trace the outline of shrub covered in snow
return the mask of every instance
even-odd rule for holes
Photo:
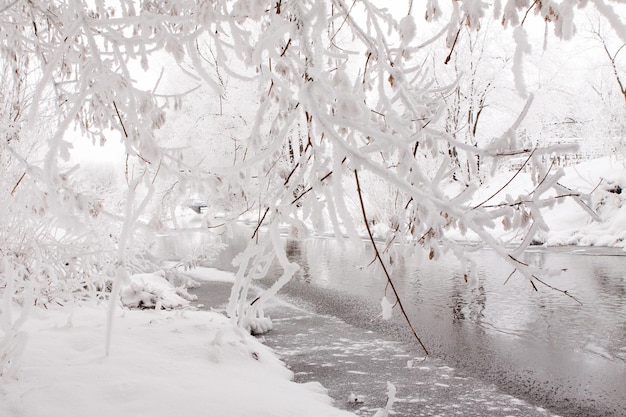
[[[129,282],[124,284],[121,289],[120,295],[122,303],[127,307],[136,308],[170,309],[189,306],[189,301],[194,300],[196,297],[188,293],[185,287],[174,287],[171,282],[166,279],[166,272],[162,270],[151,273],[142,273],[129,276]]]

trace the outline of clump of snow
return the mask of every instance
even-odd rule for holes
[[[526,31],[522,26],[518,26],[514,30],[513,34],[516,45],[512,69],[514,77],[515,86],[519,95],[524,98],[528,97],[528,95],[524,78],[523,61],[524,55],[531,53],[531,46],[528,40],[528,36]]]
[[[387,382],[387,401],[385,407],[381,409],[374,414],[374,417],[387,417],[393,414],[392,407],[396,400],[396,388],[391,382]]]
[[[356,393],[352,392],[348,395],[347,402],[350,404],[363,404],[365,401],[365,397],[362,395],[354,394]]]
[[[194,300],[194,296],[190,295],[184,287],[175,287],[167,280],[165,271],[162,270],[151,273],[147,273],[137,274],[130,276],[129,282],[124,284],[120,292],[120,297],[122,302],[126,307],[135,308],[143,308],[170,309],[189,306],[189,301]]]
[[[113,340],[110,355],[105,357],[104,337],[106,322],[106,307],[93,305],[69,306],[63,307],[50,306],[48,310],[33,309],[22,330],[29,336],[29,343],[24,347],[20,369],[15,378],[3,376],[0,392],[0,416],[38,417],[43,416],[84,417],[136,416],[167,417],[178,415],[198,416],[203,415],[237,417],[350,416],[354,414],[332,407],[330,398],[319,384],[297,384],[292,381],[292,372],[265,346],[220,314],[205,311],[125,310],[117,312],[112,336]]]
[[[374,238],[381,239],[385,239],[389,234],[391,230],[391,229],[388,224],[381,222],[377,222],[371,225],[370,226],[370,231],[371,231]]]
[[[416,26],[415,21],[412,15],[408,15],[401,19],[399,26],[399,31],[402,43],[406,45],[407,44],[411,43],[414,39],[416,35]]]
[[[246,316],[242,318],[240,325],[254,335],[260,335],[268,332],[273,329],[271,318],[259,315],[255,317]]]
[[[550,229],[544,243],[551,246],[564,245],[572,245],[626,247],[626,194],[622,191],[626,185],[626,170],[624,158],[606,157],[580,164],[576,166],[565,168],[565,176],[560,182],[570,189],[591,195],[591,209],[598,215],[598,219],[594,219],[581,207],[574,201],[569,199],[556,205],[553,210],[545,212],[546,221]]]
[[[383,296],[382,301],[381,299],[382,312],[382,316],[383,320],[387,320],[391,319],[392,315],[393,305],[386,296]]]

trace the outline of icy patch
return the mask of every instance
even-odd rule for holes
[[[609,360],[613,360],[614,358],[612,354],[606,349],[605,348],[593,343],[590,342],[585,345],[585,350],[589,352]]]

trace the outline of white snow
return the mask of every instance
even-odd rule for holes
[[[587,210],[570,197],[557,199],[552,207],[546,207],[541,210],[549,230],[536,236],[539,241],[549,246],[577,245],[590,246],[626,247],[626,187],[626,163],[622,155],[613,155],[584,162],[577,165],[564,168],[564,176],[558,182],[575,193],[591,194],[590,208],[600,217],[595,220]],[[521,173],[501,193],[515,197],[529,194],[535,187],[532,182],[530,173]],[[494,178],[487,187],[475,196],[476,202],[490,195],[513,176],[516,172],[503,172]],[[519,241],[522,236],[516,236],[498,224],[492,233],[505,241]],[[473,233],[462,234],[457,230],[450,231],[449,237],[463,241],[477,240]],[[622,193],[617,193],[619,187],[625,189]]]
[[[388,398],[387,399],[386,406],[382,409],[378,411],[374,414],[374,417],[389,417],[390,414],[393,414],[392,409],[393,405],[396,400],[396,387],[391,383],[387,381],[387,394]]]
[[[155,273],[134,275],[122,291],[127,305],[141,305],[144,309],[119,308],[114,315],[111,353],[105,357],[105,336],[107,305],[91,303],[62,306],[53,305],[47,310],[32,308],[29,319],[19,328],[18,338],[27,340],[16,376],[0,376],[0,417],[88,417],[133,416],[168,417],[180,415],[195,416],[205,415],[234,417],[349,416],[354,414],[333,407],[325,389],[318,383],[298,384],[292,381],[293,375],[271,350],[219,313],[186,309],[160,310],[188,304],[165,278],[163,270]],[[194,274],[199,278],[208,281],[216,270],[200,269]],[[228,280],[227,273],[215,274],[217,280]],[[157,309],[145,309],[150,303]]]
[[[177,289],[173,287],[165,277],[165,271],[161,270],[151,273],[137,274],[130,276],[130,282],[123,286],[120,292],[120,296],[123,304],[127,307],[134,308],[155,308],[159,311],[161,308],[168,309],[189,306],[190,296],[184,288]]]
[[[383,320],[387,320],[391,319],[392,315],[393,304],[391,303],[387,297],[388,296],[383,296],[382,301],[381,299],[382,312],[382,316]]]
[[[569,199],[556,206],[554,210],[545,213],[546,221],[550,229],[545,243],[552,246],[561,245],[574,245],[626,247],[626,205],[624,201],[626,197],[626,189],[619,194],[607,191],[617,187],[626,188],[626,167],[623,157],[606,157],[593,160],[565,169],[566,177],[560,182],[565,186],[588,193],[592,192],[592,208],[600,217],[600,221],[593,220],[582,208],[573,201]]]

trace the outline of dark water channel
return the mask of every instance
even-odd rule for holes
[[[490,251],[483,250],[475,254],[476,274],[465,283],[458,261],[450,255],[436,262],[416,262],[407,257],[394,263],[393,278],[411,321],[433,356],[466,373],[495,384],[503,391],[548,408],[562,415],[581,416],[626,416],[626,258],[621,250],[601,249],[561,248],[557,249],[536,249],[525,254],[525,261],[551,269],[568,269],[558,276],[546,278],[550,284],[574,294],[582,305],[561,293],[539,286],[537,292],[520,276],[514,276],[504,284],[512,268]],[[297,276],[282,292],[320,313],[337,317],[352,325],[378,332],[401,342],[415,344],[396,309],[391,321],[382,321],[380,302],[385,291],[386,279],[376,266],[366,267],[374,256],[366,243],[357,248],[353,244],[341,245],[330,239],[312,239],[304,241],[287,241],[288,256],[302,266]]]

